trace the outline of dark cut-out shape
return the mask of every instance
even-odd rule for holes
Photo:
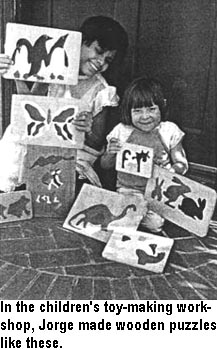
[[[151,196],[154,200],[155,196],[159,202],[160,201],[162,200],[162,188],[164,181],[163,179],[159,184],[159,177],[156,178],[155,186],[154,190],[151,192]]]
[[[66,139],[72,140],[73,136],[70,132],[68,128],[68,124],[72,124],[71,123],[74,118],[75,108],[71,107],[66,109],[62,111],[56,116],[55,115],[52,121],[51,111],[50,108],[48,108],[46,117],[42,116],[39,110],[34,106],[28,103],[26,103],[24,107],[28,113],[30,118],[34,121],[27,125],[27,132],[28,136],[35,136],[39,133],[40,129],[46,125],[47,124],[54,123],[54,125],[56,132],[57,136],[59,136],[63,138],[63,140],[68,140]]]
[[[147,162],[147,159],[150,158],[149,153],[149,151],[145,152],[143,150],[140,152],[135,152],[136,154],[136,156],[132,157],[132,159],[136,159],[137,163],[137,172],[140,172],[141,166],[141,161],[146,162]]]
[[[153,255],[156,253],[157,244],[151,244],[148,246],[152,249]]]
[[[58,156],[53,155],[46,157],[40,156],[33,164],[30,168],[31,169],[37,166],[42,167],[46,166],[50,164],[55,164],[63,160],[66,161],[74,160],[74,156],[68,157]]]
[[[50,75],[50,79],[53,79],[51,80],[55,79],[55,77],[54,73],[51,73]]]
[[[7,208],[8,207],[6,207],[1,204],[0,205],[0,217],[1,215],[2,219],[6,219],[8,217],[5,216],[5,212]]]
[[[64,76],[62,75],[58,75],[57,78],[58,79],[60,80],[64,80]]]
[[[171,202],[176,202],[179,197],[182,196],[184,197],[186,193],[187,193],[191,192],[191,188],[178,178],[179,177],[174,176],[172,180],[175,184],[167,187],[166,191],[163,192],[164,196],[168,198],[169,199],[165,201],[165,204],[171,207],[171,208],[175,208],[175,206],[173,206],[172,207]],[[178,185],[175,185],[176,184]]]
[[[122,237],[122,241],[127,241],[132,239],[128,236],[124,235]]]
[[[197,219],[202,220],[203,218],[203,212],[205,208],[206,204],[206,199],[204,199],[198,198],[198,205],[192,198],[186,197],[184,198],[183,198],[182,202],[178,207],[184,214],[194,219],[199,218]]]
[[[16,78],[20,78],[20,72],[17,70],[14,74],[15,79]]]
[[[111,222],[119,220],[126,216],[127,213],[129,209],[134,209],[132,210],[136,211],[136,207],[135,204],[131,204],[126,206],[123,210],[122,213],[116,216],[112,214],[110,210],[107,205],[103,204],[96,204],[81,211],[77,213],[71,217],[68,223],[70,226],[75,227],[72,223],[74,220],[78,219],[80,215],[84,215],[75,224],[76,226],[82,223],[83,223],[83,228],[87,228],[86,227],[88,223],[95,225],[101,225],[101,229],[106,231],[108,226]]]
[[[21,38],[17,41],[15,49],[12,55],[12,61],[15,62],[16,58],[17,52],[19,52],[23,46],[27,48],[27,58],[28,62],[31,66],[29,72],[24,74],[24,78],[27,79],[32,76],[35,76],[39,81],[45,78],[40,76],[39,77],[38,72],[40,71],[43,60],[46,67],[50,65],[51,59],[54,52],[57,48],[63,48],[68,34],[61,36],[54,44],[51,48],[49,52],[47,52],[46,45],[47,42],[53,38],[45,34],[44,34],[37,39],[33,45],[31,44],[29,40],[25,38]],[[64,49],[64,65],[68,67],[68,58]]]
[[[15,202],[10,204],[8,208],[8,214],[11,215],[15,216],[19,218],[24,214],[22,213],[24,213],[29,216],[32,213],[28,210],[27,209],[27,205],[30,201],[30,199],[25,197],[26,196],[22,195],[19,200],[18,200]]]
[[[139,265],[154,264],[158,263],[164,259],[165,255],[165,253],[163,252],[158,253],[158,255],[156,256],[150,255],[148,254],[144,251],[140,249],[137,249],[136,252],[136,254],[138,258],[138,263]]]

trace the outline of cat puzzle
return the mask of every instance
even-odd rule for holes
[[[118,228],[121,229],[130,228],[136,230],[146,209],[145,202],[142,198],[132,195],[123,195],[86,184],[84,184],[65,221],[63,227],[76,232],[83,234],[106,243],[112,232]]]
[[[149,178],[152,176],[153,162],[153,149],[148,147],[138,145],[129,143],[124,143],[124,144],[121,149],[117,154],[116,161],[116,170],[119,171],[143,177]]]
[[[163,237],[159,236],[138,231],[123,230],[112,233],[103,251],[102,256],[105,258],[137,267],[158,273],[162,273],[164,269],[166,263],[171,249],[174,242],[173,239]]]
[[[61,84],[76,85],[78,81],[79,66],[80,60],[81,34],[80,32],[44,27],[35,26],[11,23],[7,23],[6,28],[5,53],[12,59],[14,63],[4,77],[10,79],[15,79],[29,81],[34,81]]]
[[[32,210],[32,200],[30,192],[25,190],[25,191],[10,192],[6,193],[1,193],[0,196],[0,223],[4,223],[8,222],[25,220],[30,219],[31,219],[33,215]]]
[[[186,177],[173,173],[156,166],[154,168],[153,178],[149,179],[146,189],[145,197],[149,202],[150,208],[165,218],[172,222],[197,235],[202,237],[206,235],[208,230],[209,224],[215,208],[216,200],[216,191],[206,186],[191,180]]]
[[[23,175],[23,182],[27,184],[27,189],[31,191],[32,195],[32,199],[34,216],[39,217],[63,217],[65,218],[73,202],[75,190],[75,174],[76,154],[76,150],[67,148],[27,145],[27,151],[24,162]]]
[[[11,118],[11,124],[14,132],[22,143],[49,146],[82,148],[84,141],[84,132],[78,131],[73,123],[77,115],[83,107],[79,100],[73,99],[69,99],[40,96],[26,95],[12,95]]]

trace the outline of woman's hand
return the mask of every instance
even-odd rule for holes
[[[120,151],[121,147],[120,141],[116,138],[112,138],[108,141],[107,148],[107,152],[110,153],[116,153]]]
[[[0,54],[0,75],[1,75],[5,74],[13,63],[13,62],[10,57],[5,54]]]
[[[76,129],[80,131],[89,133],[91,131],[92,127],[93,117],[91,112],[87,112],[85,111],[80,113],[75,117],[77,118],[73,120],[73,124],[75,125]]]

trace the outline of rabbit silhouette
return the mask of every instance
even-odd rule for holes
[[[162,200],[162,186],[164,182],[164,180],[162,180],[159,184],[159,179],[157,176],[156,181],[155,187],[151,194],[151,196],[154,200],[155,197],[157,197],[157,200],[160,201]]]
[[[191,192],[191,191],[190,187],[184,184],[178,177],[174,176],[172,180],[173,182],[177,184],[178,185],[171,185],[162,193],[169,199],[165,201],[165,204],[171,207],[171,208],[175,208],[175,206],[173,206],[169,203],[174,202],[179,198],[177,197],[181,196],[185,197],[184,194],[187,193]]]
[[[184,198],[183,198],[182,202],[178,207],[184,214],[193,218],[194,219],[199,218],[197,219],[202,220],[203,218],[203,211],[206,205],[206,199],[201,200],[201,198],[198,198],[198,204],[191,198],[186,197]]]

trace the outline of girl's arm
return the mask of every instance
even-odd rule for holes
[[[172,147],[171,153],[172,165],[173,163],[172,168],[176,173],[181,174],[185,174],[188,169],[188,164],[185,152],[182,146],[182,144],[180,141],[173,149]]]
[[[117,152],[121,149],[121,146],[119,140],[115,138],[111,138],[108,142],[107,148],[105,153],[102,156],[100,161],[101,167],[105,169],[114,168],[115,166],[116,160],[116,156]]]

